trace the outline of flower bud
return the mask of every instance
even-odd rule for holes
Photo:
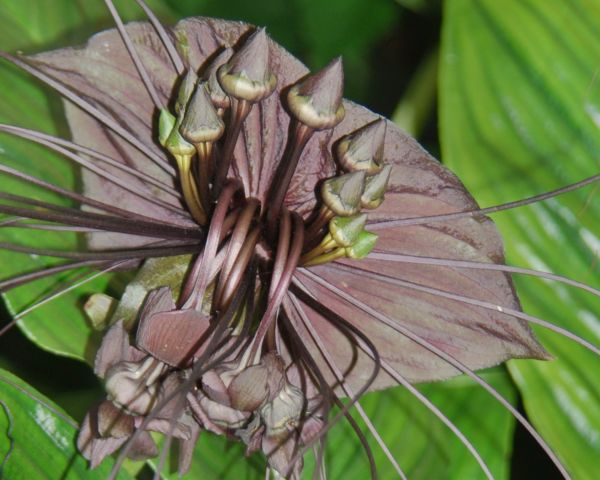
[[[194,144],[208,142],[215,142],[221,137],[225,130],[225,126],[218,114],[211,101],[206,88],[206,83],[199,83],[188,103],[183,119],[179,128],[179,132],[185,140]]]
[[[367,214],[358,214],[348,217],[334,217],[329,224],[329,231],[339,247],[349,247],[357,241],[359,235],[364,229],[367,218]]]
[[[241,48],[233,54],[229,61],[218,69],[217,76],[220,85],[225,92],[236,99],[252,102],[257,102],[269,96],[275,89],[277,82],[275,75],[270,71],[269,60],[269,47],[265,29],[261,28],[252,34]]]
[[[389,165],[385,165],[379,173],[371,177],[367,177],[364,191],[361,197],[361,204],[363,208],[370,209],[375,209],[383,202],[385,193],[387,189],[392,167]]]
[[[337,215],[342,216],[349,216],[354,215],[360,211],[360,202],[365,186],[365,179],[366,175],[364,171],[358,171],[331,178],[327,180],[323,183],[321,191],[323,200],[326,206]]]
[[[296,387],[286,382],[284,386],[276,397],[262,408],[260,413],[266,427],[266,435],[271,436],[283,434],[287,435],[290,430],[296,427],[302,412],[305,401],[302,391]]]
[[[373,249],[379,236],[373,233],[364,230],[359,234],[355,243],[351,246],[345,249],[345,253],[348,258],[357,259],[361,259],[366,257]]]
[[[206,77],[207,79],[207,90],[214,106],[218,109],[224,109],[228,108],[230,104],[230,100],[228,95],[222,88],[219,82],[217,73],[219,68],[229,60],[233,54],[233,50],[230,48],[226,48],[217,55],[211,63],[207,71]]]
[[[196,86],[198,79],[196,73],[192,70],[188,70],[185,75],[183,79],[179,88],[178,93],[175,104],[175,111],[177,115],[178,115],[184,111],[191,96]]]
[[[320,130],[332,128],[341,122],[345,114],[345,110],[342,103],[343,87],[343,71],[341,58],[337,58],[320,71],[307,77],[296,84],[290,89],[287,96],[288,106],[295,118],[304,125],[316,130]]]
[[[118,302],[116,299],[108,295],[100,293],[95,293],[90,296],[84,305],[84,310],[94,329],[100,331],[105,329],[108,325],[111,313],[115,308]]]
[[[107,372],[105,386],[108,398],[124,410],[133,414],[142,415],[148,414],[156,402],[159,391],[159,385],[156,381],[158,376],[162,373],[165,366],[151,357],[147,357],[143,362],[121,362],[110,368]]]
[[[167,141],[173,130],[177,121],[176,117],[170,113],[167,109],[161,109],[159,117],[159,128],[158,126],[159,134],[159,143],[165,148]]]
[[[368,175],[372,175],[380,172],[383,166],[383,157],[385,130],[385,121],[381,119],[368,124],[352,133],[342,138],[337,147],[337,157],[340,164],[346,171],[352,171],[365,170]]]
[[[165,143],[165,148],[175,157],[192,157],[196,152],[195,146],[186,141],[180,133],[179,128],[183,119],[182,115],[180,114],[175,125]]]

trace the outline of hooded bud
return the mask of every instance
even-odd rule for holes
[[[208,142],[215,142],[221,137],[225,130],[225,126],[218,114],[212,103],[206,88],[206,83],[199,83],[188,103],[183,119],[179,128],[179,132],[185,140],[194,144]]]
[[[181,83],[179,88],[178,93],[175,104],[175,111],[178,115],[185,110],[187,104],[195,88],[198,81],[198,77],[193,70],[188,70],[185,75]]]
[[[331,178],[327,180],[323,183],[321,191],[323,200],[326,206],[338,216],[349,216],[354,215],[360,211],[360,206],[361,197],[364,191],[366,174],[364,171],[358,171]]]
[[[175,157],[192,157],[196,152],[195,146],[186,141],[180,133],[179,129],[183,119],[182,115],[180,114],[175,125],[165,143],[165,148]]]
[[[109,437],[120,438],[132,436],[135,428],[133,416],[128,415],[118,408],[111,401],[104,401],[98,406],[97,415],[97,426],[98,432],[101,437]]]
[[[232,55],[228,62],[220,67],[217,73],[218,81],[224,92],[237,99],[244,100],[254,103],[262,100],[270,95],[275,89],[277,82],[275,75],[271,72],[269,62],[269,49],[268,40],[264,27],[252,34],[240,49]]]
[[[329,231],[339,247],[349,247],[357,241],[359,234],[363,231],[366,224],[367,216],[366,214],[359,214],[348,217],[334,217],[329,224]]]
[[[84,305],[84,310],[90,321],[94,329],[99,331],[103,330],[107,327],[110,316],[118,303],[118,301],[109,295],[99,293],[95,293],[90,296]]]
[[[245,369],[233,379],[228,389],[232,407],[238,410],[251,412],[259,408],[267,398],[268,394],[268,383],[269,371],[264,365],[256,365]]]
[[[106,374],[105,387],[109,399],[124,410],[133,414],[142,415],[148,414],[156,402],[159,392],[159,385],[156,381],[158,376],[163,372],[165,365],[158,362],[150,356],[142,362],[120,362],[109,369]]]
[[[230,104],[230,100],[228,95],[222,88],[219,82],[217,73],[219,68],[229,60],[233,54],[233,50],[230,48],[226,48],[219,53],[214,59],[208,69],[206,74],[207,80],[207,90],[214,106],[219,109],[224,109],[228,108]]]
[[[159,126],[158,130],[159,142],[164,148],[170,135],[174,128],[177,121],[176,117],[170,113],[167,109],[161,109],[159,117]]]
[[[355,243],[351,246],[345,249],[346,257],[354,259],[361,259],[366,257],[373,249],[379,236],[373,233],[364,230],[359,234]]]
[[[383,160],[384,140],[386,128],[385,121],[381,119],[369,124],[342,138],[337,147],[337,157],[340,164],[345,171],[352,171],[365,170],[368,175],[372,175],[380,172],[383,166]]]
[[[288,106],[295,118],[303,124],[316,130],[320,130],[332,128],[342,121],[345,111],[342,103],[343,89],[343,70],[341,58],[338,57],[317,73],[310,75],[293,86],[289,91],[287,96]]]
[[[266,434],[269,436],[288,435],[290,430],[296,427],[302,413],[305,400],[303,393],[300,389],[286,382],[284,386],[279,392],[272,402],[267,403],[261,410],[261,415],[266,427]]]
[[[365,189],[361,197],[361,204],[363,208],[370,209],[375,209],[383,202],[385,193],[387,189],[392,167],[389,165],[385,165],[381,171],[377,174],[367,178],[365,184]]]

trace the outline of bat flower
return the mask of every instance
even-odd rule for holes
[[[81,203],[82,209],[69,209],[12,195],[11,200],[34,208],[0,205],[2,213],[87,229],[88,251],[66,252],[43,250],[42,254],[76,259],[61,270],[83,265],[112,269],[141,265],[136,279],[127,287],[97,356],[96,373],[105,380],[109,398],[86,416],[80,435],[79,448],[94,465],[123,444],[129,453],[146,456],[154,452],[147,430],[160,430],[183,441],[188,456],[200,428],[245,441],[249,452],[263,450],[271,468],[283,476],[299,477],[302,453],[320,439],[334,422],[326,418],[333,405],[353,423],[347,411],[363,393],[402,384],[418,396],[411,383],[443,380],[465,372],[493,391],[473,371],[514,358],[548,358],[524,320],[510,279],[504,271],[485,268],[503,263],[503,245],[492,221],[485,217],[457,177],[393,124],[361,106],[343,99],[343,68],[339,58],[314,74],[266,35],[265,31],[243,23],[205,18],[187,18],[169,30],[155,21],[123,25],[113,10],[119,29],[96,34],[83,48],[68,48],[27,57],[4,56],[60,92],[73,138],[69,141],[15,127],[1,126],[2,130],[46,145],[82,165],[83,194],[37,182]]]

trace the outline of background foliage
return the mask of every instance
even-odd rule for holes
[[[343,55],[347,81],[346,96],[396,120],[456,172],[483,206],[514,200],[559,187],[598,172],[600,152],[600,83],[595,78],[600,59],[600,3],[596,0],[449,0],[442,2],[427,0],[288,0],[152,0],[149,4],[165,22],[200,14],[266,25],[270,35],[313,68],[322,67],[332,56]],[[102,392],[85,361],[90,362],[97,339],[81,312],[81,303],[90,292],[108,289],[116,294],[123,286],[116,278],[101,278],[37,310],[19,322],[21,332],[14,330],[0,339],[0,366],[9,371],[0,372],[0,468],[10,478],[106,478],[106,469],[85,473],[73,447],[74,425]],[[557,360],[545,363],[521,361],[486,372],[484,377],[516,404],[523,404],[529,417],[577,479],[594,479],[600,454],[600,361],[580,347],[539,330],[540,338]],[[506,240],[509,263],[562,273],[600,288],[598,269],[600,203],[594,186],[543,204],[498,214],[495,218]],[[462,444],[412,396],[398,389],[365,397],[363,404],[409,478],[482,478],[481,472]],[[557,473],[501,407],[463,377],[450,382],[420,387],[476,445],[497,478],[550,478]],[[0,4],[0,49],[27,53],[81,43],[92,33],[112,26],[102,2],[88,0],[6,0]],[[516,282],[526,311],[566,327],[596,344],[600,343],[599,301],[557,284],[526,278]],[[57,97],[4,63],[0,67],[0,121],[68,136]],[[204,435],[189,478],[262,478],[264,463],[260,456],[244,459],[241,447]],[[23,141],[0,136],[2,162],[73,189],[78,173],[60,159]],[[368,478],[365,457],[345,425],[330,434],[327,462],[330,478]],[[6,297],[9,312],[18,312],[71,277],[67,276],[17,290]],[[0,253],[2,277],[50,262],[46,259]],[[19,231],[20,239],[34,245],[76,245],[76,239],[47,233],[31,235]],[[126,19],[144,18],[132,0],[115,2]],[[2,188],[45,199],[40,192],[2,178]],[[393,469],[372,441],[382,478],[394,478]],[[145,475],[131,464],[123,477]],[[1,238],[10,240],[17,230],[3,229]],[[1,322],[11,319],[7,310]]]

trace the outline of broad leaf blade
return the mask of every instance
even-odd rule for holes
[[[4,370],[0,370],[0,397],[2,401],[0,411],[0,462],[3,461],[0,477],[14,479],[62,479],[67,480],[84,478],[89,479],[105,479],[110,473],[112,461],[107,461],[95,470],[90,471],[85,460],[78,453],[75,444],[77,429],[75,422],[57,406],[21,380]],[[127,473],[121,472],[118,478],[123,480],[131,478]]]
[[[600,133],[597,120],[599,91],[595,76],[600,50],[597,40],[600,9],[598,2],[583,1],[542,3],[537,1],[471,2],[453,0],[446,3],[442,50],[441,109],[442,148],[444,161],[460,175],[476,198],[485,206],[513,200],[554,189],[598,173],[600,162]],[[527,411],[533,422],[576,478],[593,478],[600,452],[600,416],[598,412],[600,359],[570,341],[538,328],[541,341],[557,359],[551,362],[512,362],[510,368],[522,394]],[[595,186],[537,205],[498,215],[494,217],[507,242],[508,258],[511,263],[562,274],[599,287],[597,263],[600,209]],[[525,310],[568,329],[596,344],[600,343],[600,302],[592,296],[556,283],[520,278],[517,285]]]

